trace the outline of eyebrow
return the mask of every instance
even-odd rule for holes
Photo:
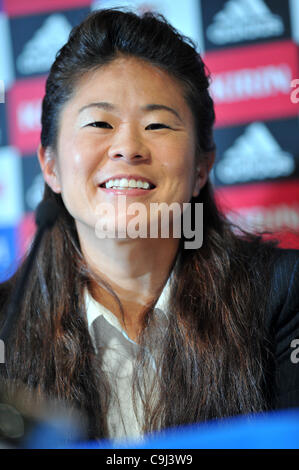
[[[182,122],[184,122],[183,121],[178,112],[174,109],[168,106],[160,104],[149,104],[147,105],[142,107],[141,110],[147,112],[149,112],[159,110],[165,110],[171,113],[175,116]],[[95,102],[84,106],[80,108],[79,113],[80,113],[84,110],[89,108],[94,107],[108,111],[115,111],[117,108],[112,104],[108,102]]]

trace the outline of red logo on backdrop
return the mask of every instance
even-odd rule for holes
[[[4,9],[10,16],[27,14],[32,13],[38,13],[48,11],[53,11],[63,9],[74,8],[84,6],[82,7],[91,5],[91,0],[38,0],[40,1],[32,0],[28,0],[24,1],[18,0],[3,0]]]
[[[280,41],[267,44],[257,45],[207,53],[204,58],[212,77],[211,91],[215,104],[217,126],[246,122],[262,119],[269,119],[280,117],[294,116],[298,114],[299,106],[291,101],[290,97],[292,92],[291,81],[299,77],[298,50],[296,44],[290,41]]]
[[[10,140],[12,145],[20,149],[21,153],[31,153],[36,151],[40,140],[41,124],[41,104],[45,91],[45,77],[42,78],[19,81],[14,84],[9,93],[8,104],[9,102],[9,126]]]
[[[247,185],[217,188],[215,191],[217,204],[230,220],[238,225],[242,228],[251,231],[268,231],[274,233],[263,236],[266,238],[278,238],[280,241],[280,246],[286,248],[299,248],[299,180],[272,183],[274,182]]]

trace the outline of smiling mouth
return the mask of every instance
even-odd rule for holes
[[[147,181],[136,180],[132,179],[128,180],[124,178],[123,179],[107,180],[98,186],[104,189],[117,190],[137,190],[148,191],[153,189],[157,186]]]
[[[113,186],[108,188],[107,189],[105,184],[100,184],[102,185],[98,186],[104,189],[117,190],[138,190],[149,191],[155,188],[155,186],[151,184],[149,188],[145,188],[141,187],[141,188],[136,187],[120,186]]]

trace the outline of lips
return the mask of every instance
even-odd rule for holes
[[[115,174],[117,175],[112,175],[108,177],[99,184],[100,187],[104,187],[106,182],[107,182],[112,179],[114,180],[116,179],[120,179],[125,178],[128,180],[133,179],[137,181],[140,180],[143,182],[148,182],[150,186],[150,189],[154,189],[156,187],[154,183],[148,178],[144,176],[140,175],[132,174]]]

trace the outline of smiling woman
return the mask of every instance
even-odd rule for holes
[[[111,9],[97,11],[72,30],[68,42],[59,52],[49,74],[43,103],[41,140],[38,156],[45,182],[44,200],[55,200],[61,210],[57,221],[43,238],[19,313],[19,322],[6,348],[6,369],[9,380],[18,380],[37,392],[37,396],[63,400],[87,418],[89,439],[135,437],[168,427],[284,407],[299,406],[299,371],[290,360],[292,340],[299,337],[298,279],[298,251],[278,249],[275,242],[263,241],[262,236],[236,230],[217,209],[209,176],[215,157],[215,146],[213,141],[214,107],[209,92],[209,75],[191,40],[182,36],[160,15],[149,13],[139,16],[129,12]],[[139,224],[158,224],[161,216],[149,209],[160,202],[167,208],[189,204],[193,212],[202,203],[204,212],[203,243],[199,249],[185,249],[183,233],[177,238],[170,229],[168,237],[130,237],[126,231],[123,236],[101,237],[97,230],[100,212],[101,227],[111,225],[111,218],[126,229],[132,221],[135,208],[141,207]],[[14,277],[0,286],[0,306],[3,319],[16,282],[23,269],[23,264]],[[115,210],[105,213],[98,210],[109,206]],[[169,228],[175,219],[169,218]]]
[[[127,215],[129,203],[141,201],[149,215],[151,204],[163,202],[169,206],[174,202],[182,204],[197,195],[206,178],[206,167],[196,170],[196,149],[195,126],[192,114],[184,98],[182,85],[165,71],[141,59],[119,53],[114,60],[96,70],[85,73],[77,83],[74,94],[66,103],[60,113],[60,127],[56,147],[49,159],[49,147],[40,146],[39,155],[45,179],[54,192],[60,192],[65,206],[74,219],[82,249],[95,270],[99,269],[102,275],[108,271],[102,263],[104,253],[109,255],[109,265],[114,268],[110,279],[116,281],[115,290],[121,281],[116,279],[115,264],[120,272],[120,254],[114,241],[103,239],[100,252],[96,241],[90,244],[95,235],[98,205],[109,203],[118,207],[118,195],[127,196],[127,202],[124,206],[124,214],[118,213],[113,225],[119,226],[121,217],[126,219],[127,224],[134,217]],[[157,280],[161,269],[157,263],[163,252],[173,257],[178,248],[178,239],[169,238],[162,241],[156,241],[156,248],[151,240],[151,250],[147,250],[145,242],[135,241],[134,253],[139,264],[145,248],[150,254],[150,264],[155,267]],[[142,282],[129,289],[136,293],[149,288]],[[132,266],[132,261],[118,274],[127,277]],[[133,250],[132,239],[125,250]],[[112,224],[108,216],[101,223]],[[154,222],[148,215],[148,225]],[[158,288],[163,282],[163,278],[158,280]],[[122,245],[120,253],[125,253]],[[151,270],[148,259],[147,266]],[[86,244],[87,237],[90,242]]]

